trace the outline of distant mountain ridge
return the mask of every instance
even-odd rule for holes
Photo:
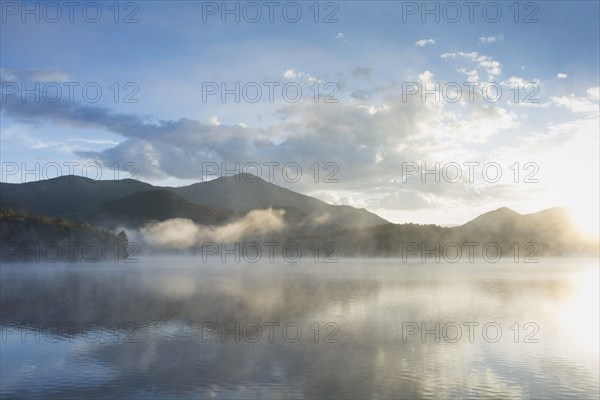
[[[497,249],[506,257],[515,257],[522,262],[526,257],[549,256],[598,256],[599,245],[597,241],[581,234],[574,225],[566,209],[558,207],[540,211],[535,213],[522,215],[511,209],[504,207],[481,215],[463,225],[452,227],[444,227],[436,225],[404,224],[392,224],[342,231],[332,237],[327,235],[310,238],[324,244],[329,241],[339,244],[339,255],[373,257],[402,257],[406,255],[417,256],[430,252],[437,253],[438,257],[449,251],[451,253],[459,248],[463,255],[462,259],[472,252],[479,258],[483,257],[484,246],[491,248],[490,257],[494,257]]]
[[[131,179],[114,181],[96,181],[78,176],[69,175],[47,180],[15,184],[0,182],[0,198],[3,202],[18,205],[34,212],[58,216],[73,220],[79,219],[84,220],[90,212],[104,203],[142,191],[154,189],[152,185]]]
[[[0,204],[37,213],[91,223],[113,229],[122,226],[138,228],[150,222],[181,218],[190,219],[199,224],[216,226],[235,222],[251,210],[272,208],[285,210],[283,216],[286,229],[272,234],[272,240],[298,242],[309,253],[317,242],[323,249],[333,243],[339,256],[386,257],[403,257],[409,244],[412,256],[436,249],[442,252],[449,245],[458,245],[463,252],[468,251],[468,243],[478,243],[479,248],[490,243],[500,248],[505,256],[510,255],[517,243],[521,253],[549,256],[577,255],[598,256],[598,243],[585,238],[574,226],[565,208],[554,208],[524,215],[505,207],[481,215],[462,225],[453,227],[413,224],[393,224],[368,211],[346,206],[335,206],[267,182],[252,175],[239,175],[177,188],[155,186],[134,180],[114,181],[91,181],[81,177],[67,176],[56,179],[22,184],[0,183]]]
[[[19,184],[0,183],[0,200],[40,213],[59,216],[73,220],[91,221],[97,224],[105,223],[111,225],[120,220],[125,224],[136,226],[151,220],[163,220],[176,217],[189,218],[201,223],[212,224],[223,223],[234,216],[256,209],[275,208],[295,210],[313,219],[329,219],[330,225],[340,228],[357,228],[390,223],[382,218],[366,210],[345,206],[331,205],[314,198],[272,184],[250,174],[238,174],[223,179],[219,178],[182,187],[161,187],[131,179],[118,181],[96,181],[73,175],[46,180]],[[157,208],[157,204],[164,204],[163,209]],[[164,194],[169,191],[173,196]],[[140,210],[147,210],[146,215]]]

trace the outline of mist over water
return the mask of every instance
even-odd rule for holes
[[[599,393],[598,304],[598,260],[567,260],[543,259],[539,264],[516,264],[511,262],[459,264],[408,263],[397,260],[343,260],[335,264],[316,264],[308,259],[298,263],[222,263],[217,258],[204,264],[198,257],[143,257],[138,264],[55,265],[1,265],[0,289],[2,333],[0,367],[2,397],[106,398],[116,396],[130,398],[430,398],[434,397],[505,398],[597,398]]]
[[[286,225],[283,219],[284,211],[270,209],[253,210],[242,217],[222,226],[207,226],[196,223],[190,219],[180,218],[171,219],[159,222],[153,222],[145,225],[138,231],[130,231],[130,236],[160,249],[186,249],[200,245],[204,242],[215,242],[236,241],[246,239],[250,237],[259,237],[264,234],[273,233],[283,230]]]

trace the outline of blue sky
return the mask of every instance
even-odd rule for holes
[[[133,163],[139,167],[134,178],[158,184],[180,185],[203,180],[202,163],[235,164],[296,161],[304,171],[302,180],[290,183],[277,174],[273,182],[332,203],[365,207],[394,222],[461,223],[479,214],[504,205],[525,213],[563,204],[571,208],[588,227],[597,231],[598,171],[599,1],[476,2],[471,22],[464,2],[426,2],[429,9],[439,8],[439,23],[431,13],[423,23],[420,13],[423,2],[361,1],[319,2],[274,2],[274,23],[269,22],[265,2],[254,2],[263,14],[255,24],[243,20],[255,16],[249,2],[147,2],[120,2],[118,17],[111,1],[90,4],[86,20],[78,7],[69,23],[68,10],[57,1],[62,16],[52,23],[56,11],[37,2],[3,2],[0,45],[2,90],[1,139],[2,181],[22,182],[22,175],[7,173],[15,162],[33,168],[34,163],[94,162],[103,167],[103,179],[112,179],[111,165]],[[421,180],[419,175],[401,179],[409,162],[428,165],[473,162],[499,164],[503,176],[498,182],[489,182],[480,176],[471,183],[465,178],[458,182]],[[203,85],[214,82],[232,88],[253,82],[265,90],[257,103],[214,95],[203,101]],[[454,81],[463,89],[463,98],[456,103],[430,96],[422,102],[420,94],[403,96],[412,82],[434,89],[436,81],[441,87]],[[338,166],[337,183],[315,182],[310,168],[316,161],[321,168],[330,161]],[[21,83],[33,88],[36,82],[49,89],[37,103],[31,94],[21,102]],[[279,88],[292,82],[303,90],[298,103],[286,102]],[[98,102],[85,101],[80,88],[91,82],[103,90]],[[315,84],[322,94],[334,89],[337,103],[314,102]],[[496,103],[481,95],[481,87],[493,85],[503,90]],[[219,11],[239,5],[240,23],[231,15],[223,22]],[[47,101],[56,84],[64,91],[57,102]],[[273,102],[269,102],[265,83],[277,82]],[[67,98],[65,82],[77,82],[73,100]],[[472,101],[467,99],[465,82],[478,85]],[[297,7],[303,11],[298,23],[290,23],[284,17],[293,18]],[[537,103],[525,102],[522,96],[534,91]],[[40,21],[22,11],[40,9]],[[463,14],[453,23],[447,20],[455,16],[455,4]],[[97,8],[103,10],[98,22],[91,23]],[[522,182],[529,172],[538,182]],[[119,98],[114,102],[115,82],[119,85]],[[138,22],[122,23],[128,14]],[[333,21],[324,23],[325,16],[333,12]],[[521,172],[515,184],[515,162]],[[128,93],[137,103],[123,102]],[[314,8],[319,8],[318,22],[314,22]],[[503,13],[493,23],[496,8]],[[590,226],[590,215],[595,215],[595,226]],[[521,96],[515,102],[515,87]]]

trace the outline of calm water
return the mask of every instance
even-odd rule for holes
[[[0,285],[2,331],[0,375],[2,397],[21,398],[49,397],[64,398],[341,398],[599,398],[598,260],[545,260],[538,264],[411,264],[398,261],[351,260],[333,264],[209,264],[183,257],[143,259],[138,265],[59,265],[2,266]]]

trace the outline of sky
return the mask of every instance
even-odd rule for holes
[[[279,185],[330,203],[365,208],[391,221],[457,225],[498,207],[509,207],[523,214],[565,205],[584,230],[598,233],[599,131],[599,1],[470,2],[328,1],[266,2],[205,1],[83,2],[71,6],[62,2],[1,2],[0,49],[1,110],[0,131],[1,182],[25,182],[71,173],[99,179],[133,178],[159,185],[180,186],[237,172],[248,172]]]

